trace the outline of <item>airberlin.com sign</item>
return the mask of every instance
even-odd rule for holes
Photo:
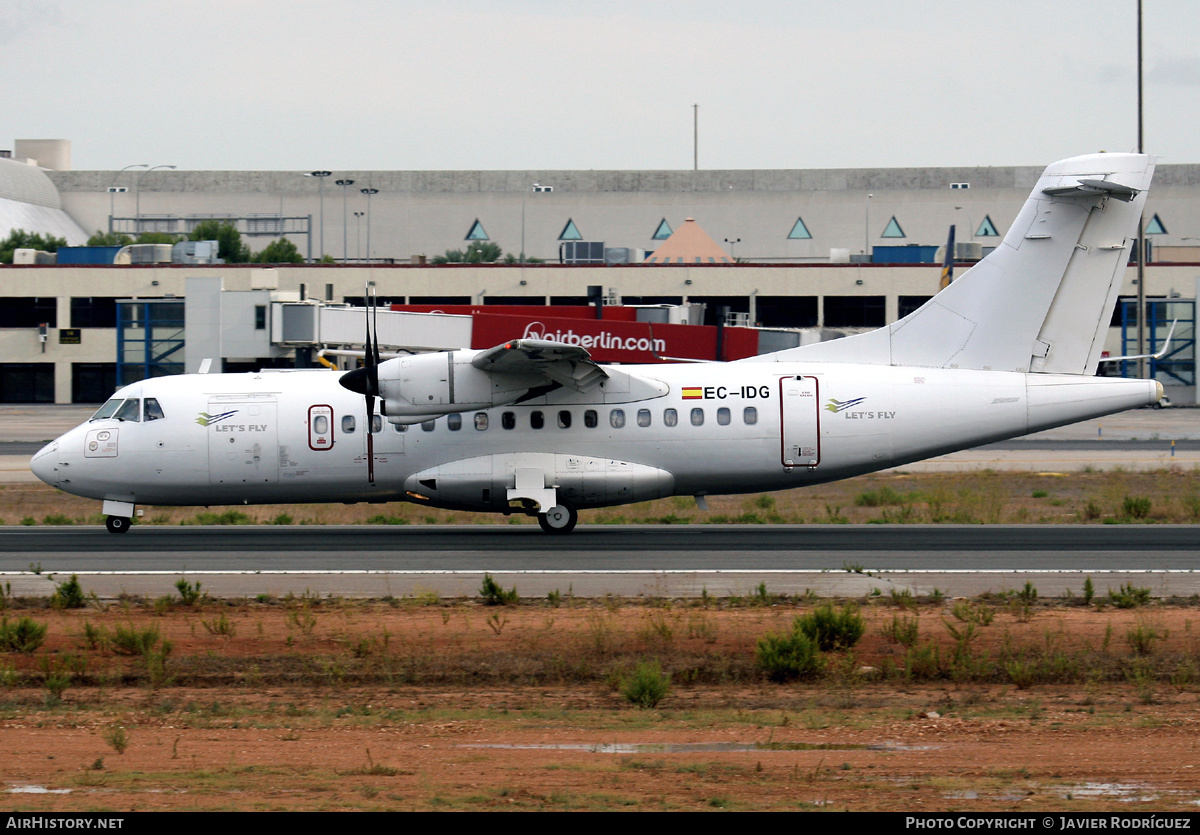
[[[577,333],[572,326],[565,331],[559,330],[550,330],[543,322],[535,321],[527,324],[522,338],[557,341],[565,344],[584,347],[589,350],[601,349],[619,351],[651,351],[660,355],[667,350],[666,340],[649,337],[621,336],[604,329],[594,334]]]
[[[552,340],[584,348],[599,362],[653,363],[663,357],[715,359],[717,348],[717,328],[704,326],[659,324],[625,321],[502,315],[476,312],[473,316],[472,348],[485,349],[515,338]],[[747,329],[725,328],[724,359],[731,360],[754,355],[757,351],[757,332]]]

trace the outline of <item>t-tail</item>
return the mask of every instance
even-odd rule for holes
[[[1157,381],[1094,377],[1155,167],[1153,157],[1124,153],[1087,155],[1060,161],[1046,168],[999,247],[914,312],[879,330],[751,358],[742,362],[828,363],[930,369],[907,379],[944,380],[948,373],[981,372],[998,376],[976,378],[984,391],[1002,384],[1014,372],[1023,379],[1025,416],[1024,426],[1012,436],[1158,402],[1164,390]]]
[[[913,313],[880,330],[765,355],[758,360],[830,362],[1087,375],[1095,373],[1154,169],[1152,156],[1120,153],[1087,155],[1063,160],[1046,168],[999,247]]]

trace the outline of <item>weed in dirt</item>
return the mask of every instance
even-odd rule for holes
[[[188,581],[185,577],[181,577],[174,584],[180,598],[180,602],[186,606],[197,606],[208,594],[201,592],[201,584],[198,580],[194,583]]]
[[[663,671],[658,661],[640,661],[631,672],[621,678],[620,693],[629,702],[639,708],[648,709],[656,707],[671,691],[671,676]]]
[[[201,619],[201,623],[207,632],[211,635],[231,638],[237,633],[236,624],[228,618],[223,611],[218,617],[210,621]]]
[[[84,591],[77,575],[72,574],[69,580],[57,584],[54,592],[51,597],[51,605],[56,608],[63,609],[76,609],[85,607],[88,602],[88,596]]]
[[[506,591],[489,573],[485,573],[479,593],[485,605],[510,605],[516,603],[519,599],[516,587]]]
[[[110,747],[119,754],[125,753],[129,743],[129,738],[128,733],[124,727],[120,725],[113,725],[104,729],[102,733],[103,738]]]
[[[851,648],[860,640],[865,630],[865,622],[856,605],[847,602],[839,611],[831,601],[817,605],[811,612],[797,617],[794,622],[793,629],[802,632],[815,641],[819,650],[823,652],[837,651]]]
[[[758,639],[755,653],[757,665],[766,675],[770,681],[781,683],[818,676],[824,665],[816,641],[808,635],[797,630],[783,634],[767,634]]]
[[[894,614],[889,622],[880,627],[880,632],[886,639],[902,646],[911,647],[916,643],[919,631],[919,617]]]
[[[151,626],[140,629],[131,624],[127,626],[116,625],[109,639],[109,643],[114,652],[120,655],[135,656],[144,656],[157,650],[162,646],[169,646],[169,642],[163,641],[161,633],[157,626]]]
[[[1126,642],[1135,655],[1142,656],[1150,655],[1154,650],[1155,645],[1159,640],[1167,637],[1164,630],[1161,630],[1154,625],[1140,618],[1135,625],[1126,631]]]
[[[28,617],[22,617],[11,623],[6,616],[0,622],[0,650],[31,654],[37,650],[44,643],[48,630],[48,624],[35,621]]]
[[[1135,587],[1130,583],[1123,583],[1117,591],[1109,590],[1107,597],[1110,604],[1120,609],[1133,609],[1147,604],[1151,598],[1151,590],[1146,587]]]

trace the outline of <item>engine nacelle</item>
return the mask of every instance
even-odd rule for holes
[[[491,408],[515,403],[532,388],[545,382],[537,375],[487,373],[473,366],[470,360],[479,352],[471,351],[454,351],[394,358],[379,365],[380,392],[383,398],[383,413],[390,422],[397,424],[415,424],[434,417],[456,412]]]

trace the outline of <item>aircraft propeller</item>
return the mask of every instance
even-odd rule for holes
[[[366,335],[364,344],[365,354],[363,366],[343,374],[340,380],[341,385],[350,390],[364,395],[366,401],[367,423],[365,428],[367,449],[368,481],[374,485],[373,427],[375,412],[375,399],[382,396],[380,391],[378,368],[381,361],[378,342],[377,305],[374,282],[367,282],[364,300],[365,306]]]

